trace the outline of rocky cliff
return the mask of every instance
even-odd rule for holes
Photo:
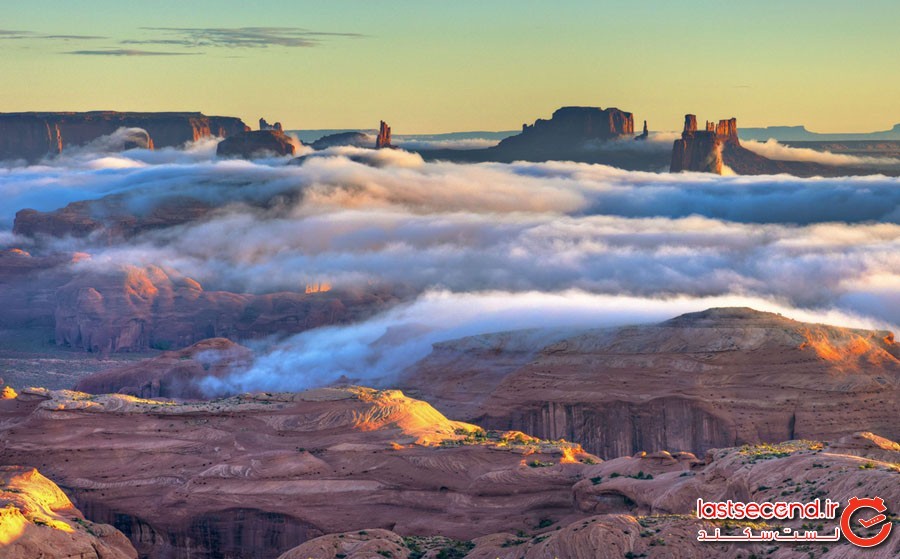
[[[282,292],[259,295],[204,290],[197,281],[154,266],[139,268],[129,266],[115,272],[79,274],[57,290],[54,318],[56,344],[104,354],[184,347],[206,338],[219,337],[242,339],[298,332],[319,326],[352,322],[387,306],[395,297],[386,290],[373,289],[366,292],[336,290],[311,293]]]
[[[591,330],[559,338],[559,333],[509,333],[474,337],[436,345],[430,356],[409,370],[398,386],[430,402],[444,413],[492,428],[517,429],[543,437],[573,439],[598,456],[613,457],[640,451],[679,450],[701,453],[714,447],[800,438],[833,438],[858,430],[875,430],[897,439],[900,428],[891,411],[900,406],[900,347],[889,332],[855,330],[797,322],[773,314],[744,309],[711,309],[652,326]]]
[[[0,467],[0,554],[5,559],[32,559],[36,558],[57,559],[137,559],[137,552],[125,536],[110,525],[94,523],[86,519],[58,486],[31,467],[7,465]]]
[[[21,159],[34,162],[48,155],[58,154],[68,147],[86,144],[102,136],[110,135],[120,128],[140,128],[148,133],[155,148],[177,146],[209,136],[225,137],[241,133],[249,129],[240,119],[232,117],[207,116],[200,113],[179,113],[175,112],[153,113],[95,111],[82,113],[68,112],[46,112],[0,113],[0,160]]]
[[[394,529],[407,534],[441,534],[462,539],[494,532],[529,529],[546,516],[571,520],[584,515],[574,508],[571,488],[596,459],[573,444],[538,440],[520,433],[486,433],[473,425],[448,420],[426,403],[411,399],[396,391],[349,388],[316,390],[297,394],[259,394],[206,402],[180,403],[120,396],[31,390],[10,401],[0,401],[0,463],[44,463],[49,474],[66,487],[89,519],[110,522],[130,537],[143,558],[271,558],[309,539],[329,533],[368,528]]]
[[[804,440],[711,450],[700,457],[684,452],[640,452],[604,462],[572,443],[542,440],[517,432],[484,431],[475,425],[449,420],[425,402],[412,399],[397,391],[352,387],[291,394],[261,393],[211,401],[185,403],[63,391],[25,390],[14,400],[0,400],[0,464],[43,464],[44,472],[63,486],[91,522],[109,522],[128,536],[143,558],[257,559],[322,559],[420,558],[515,559],[631,557],[695,559],[763,557],[796,559],[797,546],[697,542],[698,530],[720,527],[725,534],[738,534],[742,527],[699,521],[692,512],[697,498],[762,502],[778,500],[806,501],[823,495],[842,503],[857,495],[877,495],[894,504],[900,497],[897,481],[900,445],[869,432],[854,433],[831,442]],[[839,559],[856,555],[847,541],[816,547],[816,557]],[[871,557],[895,558],[900,541],[892,538]],[[794,530],[809,529],[798,519],[776,523]],[[821,530],[831,531],[837,523],[823,520]]]

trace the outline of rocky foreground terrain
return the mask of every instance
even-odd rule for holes
[[[187,403],[65,391],[23,390],[16,397],[0,401],[0,464],[34,466],[61,486],[90,520],[84,525],[116,542],[116,535],[92,522],[109,522],[129,538],[142,558],[275,558],[568,557],[852,557],[856,550],[847,544],[718,544],[697,542],[697,529],[737,531],[741,523],[701,523],[691,514],[697,498],[757,500],[827,498],[844,501],[857,494],[880,496],[891,504],[900,501],[900,445],[870,433],[857,433],[829,443],[806,440],[714,450],[700,457],[687,453],[641,453],[604,462],[572,443],[540,440],[518,432],[486,431],[474,425],[449,420],[427,404],[397,392],[353,387],[320,389],[298,394],[251,394],[219,400]],[[50,508],[75,523],[80,516],[56,493]],[[896,557],[898,539],[865,557]],[[803,529],[800,522],[782,521],[756,527]],[[28,527],[56,536],[54,525]],[[48,547],[40,549],[49,557],[68,557]],[[11,521],[4,517],[2,533],[14,532]]]

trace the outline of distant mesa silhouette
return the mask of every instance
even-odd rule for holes
[[[228,137],[250,130],[238,117],[207,116],[197,112],[135,112],[93,111],[89,112],[38,112],[0,113],[0,160],[23,160],[35,162],[49,155],[55,155],[70,147],[85,145],[103,136],[107,136],[122,128],[139,128],[145,130],[149,137],[150,145],[155,148],[175,147],[207,137]]]
[[[266,130],[251,131],[227,138],[217,145],[217,155],[224,157],[233,157],[250,158],[269,154],[279,156],[295,154],[295,146],[289,137],[279,130],[272,128]]]

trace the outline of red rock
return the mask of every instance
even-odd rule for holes
[[[248,339],[276,334],[296,333],[319,326],[351,322],[370,315],[396,299],[390,292],[376,289],[366,292],[335,289],[313,293],[280,292],[262,295],[242,294],[219,291],[205,291],[196,281],[154,266],[139,268],[129,266],[112,273],[86,273],[78,275],[58,290],[55,316],[55,338],[57,344],[99,353],[134,352],[155,348],[160,349],[181,348],[208,338]]]
[[[375,148],[378,149],[384,148],[388,148],[392,147],[391,140],[391,128],[383,121],[381,121],[379,130],[378,134],[376,138]]]
[[[397,384],[405,391],[430,402],[445,414],[496,429],[515,429],[544,438],[573,440],[601,457],[629,456],[639,451],[687,451],[701,454],[709,448],[801,438],[834,439],[856,431],[872,431],[893,439],[900,438],[900,427],[892,412],[900,407],[900,344],[888,342],[887,333],[801,323],[774,314],[742,309],[713,309],[699,313],[693,313],[656,325],[587,331],[541,347],[525,334],[501,333],[436,344],[430,356],[408,370]]]
[[[147,132],[154,147],[174,147],[209,136],[225,137],[243,132],[250,129],[239,119],[231,117],[212,117],[197,113],[137,113],[104,111],[82,113],[60,112],[0,113],[0,159],[24,159],[28,161],[36,161],[47,155],[58,154],[68,147],[86,144],[102,136],[111,134],[120,128],[141,128]]]
[[[81,511],[76,508],[60,488],[33,468],[12,465],[0,466],[0,550],[4,559],[64,558],[99,559],[137,559],[137,552],[124,535],[112,526],[104,524],[98,524],[85,519]]]
[[[716,125],[707,121],[705,131],[697,131],[696,115],[687,114],[685,118],[684,130],[681,139],[674,142],[670,172],[692,171],[722,174],[724,167],[722,152],[724,145],[740,146],[737,130],[736,119],[722,120]]]
[[[82,379],[76,386],[76,390],[95,394],[118,393],[143,398],[166,398],[203,399],[204,395],[197,383],[205,377],[224,377],[236,367],[247,367],[251,361],[251,351],[225,338],[213,338],[199,342],[181,350],[165,352],[160,356],[107,370]]]

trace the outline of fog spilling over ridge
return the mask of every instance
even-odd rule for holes
[[[256,293],[299,290],[322,281],[338,289],[364,289],[372,285],[401,286],[407,302],[355,325],[314,329],[268,346],[251,369],[206,386],[213,393],[255,389],[299,389],[344,378],[371,381],[396,374],[429,351],[431,344],[461,336],[521,328],[605,326],[657,321],[713,306],[748,306],[806,320],[891,329],[900,319],[900,179],[880,176],[806,180],[785,175],[753,177],[631,172],[605,166],[569,162],[460,164],[427,161],[414,152],[346,147],[302,151],[303,161],[274,158],[249,161],[216,159],[214,140],[177,149],[115,151],[104,142],[30,166],[12,165],[0,169],[2,245],[37,252],[83,252],[91,255],[71,265],[75,273],[114,271],[126,266],[160,266],[197,280],[206,289]],[[98,200],[93,212],[103,214],[103,198],[120,200],[133,215],[144,215],[165,200],[197,199],[214,207],[204,217],[115,239],[97,235],[80,238],[32,239],[9,234],[16,211],[27,208],[50,212],[78,200]]]

